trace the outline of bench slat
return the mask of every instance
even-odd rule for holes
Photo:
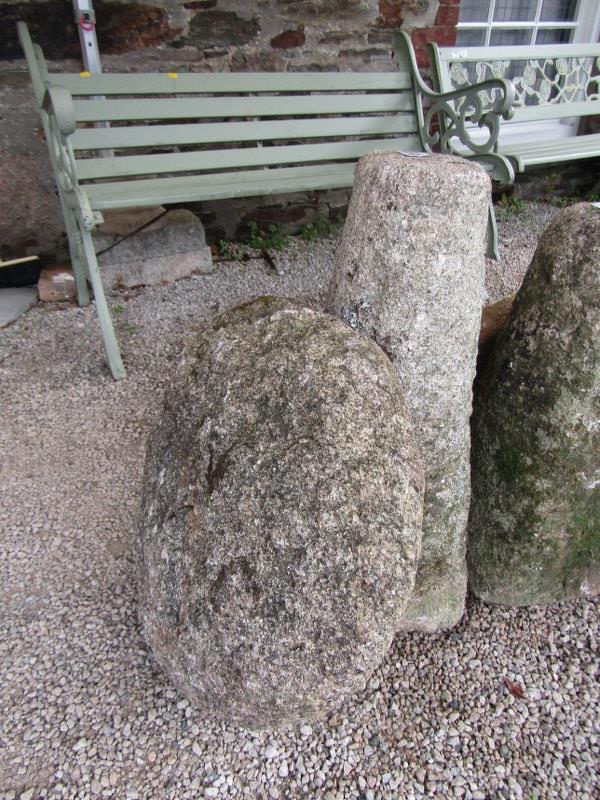
[[[96,95],[131,95],[218,94],[239,94],[243,92],[305,92],[374,91],[408,89],[412,87],[409,72],[400,70],[393,72],[375,72],[353,73],[349,72],[295,73],[182,73],[172,80],[167,73],[133,74],[127,73],[106,73],[84,77],[78,74],[54,73],[49,75],[50,84],[65,87],[75,96]]]
[[[524,61],[563,57],[594,57],[600,55],[600,44],[582,44],[578,43],[561,45],[554,44],[544,45],[524,45],[506,46],[502,45],[483,47],[436,47],[440,62],[448,63],[476,61],[490,62],[507,60],[516,61]]]
[[[78,122],[177,119],[234,117],[264,117],[297,116],[322,114],[389,112],[414,110],[414,99],[412,93],[402,91],[397,93],[357,95],[330,95],[326,94],[288,97],[284,96],[192,98],[105,100],[75,100],[75,114]]]
[[[585,101],[565,103],[555,103],[536,106],[516,106],[514,116],[510,124],[518,122],[526,122],[586,116],[600,114],[600,100],[593,101]]]
[[[419,137],[406,137],[397,139],[367,140],[343,142],[265,147],[255,147],[135,156],[81,159],[76,162],[78,176],[80,180],[138,176],[154,174],[201,171],[280,164],[303,164],[321,161],[341,161],[347,159],[356,159],[373,150],[414,152],[423,150]]]
[[[600,155],[600,134],[590,134],[581,136],[569,137],[558,140],[542,141],[527,143],[513,143],[499,148],[500,152],[517,160],[521,169],[525,167],[550,163],[581,159]]]
[[[333,118],[263,121],[137,126],[79,129],[74,132],[70,138],[74,150],[87,150],[133,148],[224,142],[256,141],[353,136],[370,136],[380,134],[417,133],[415,114],[398,114],[391,116]]]
[[[246,172],[221,173],[203,176],[201,181],[195,176],[188,176],[96,184],[85,187],[93,209],[100,210],[130,206],[153,205],[157,203],[174,203],[193,202],[203,200],[306,191],[347,187],[353,184],[355,163],[271,169]]]

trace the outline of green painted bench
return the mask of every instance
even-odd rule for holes
[[[87,278],[91,283],[111,372],[116,379],[126,375],[101,283],[91,232],[102,221],[101,212],[107,209],[346,187],[352,186],[355,163],[360,156],[375,149],[426,153],[437,147],[446,153],[455,152],[454,141],[464,144],[463,155],[478,160],[494,177],[515,178],[510,162],[494,152],[500,117],[511,115],[512,87],[507,81],[494,79],[477,88],[465,87],[443,95],[429,89],[419,75],[409,38],[398,35],[395,47],[397,72],[262,73],[48,74],[41,48],[32,44],[26,25],[19,23],[19,37],[25,54],[50,153],[66,227],[80,304],[89,303]],[[487,131],[485,142],[474,144],[464,124],[468,118]],[[442,138],[434,128],[434,119],[447,116],[453,136]],[[484,113],[479,91],[495,90],[494,106]],[[495,220],[490,216],[491,244],[495,248]],[[462,100],[462,114],[456,114],[451,103]]]
[[[473,48],[440,48],[434,44],[429,45],[436,90],[446,92],[463,88],[491,77],[503,77],[511,80],[515,91],[514,115],[509,123],[502,123],[496,151],[508,157],[520,172],[529,167],[600,156],[600,132],[575,135],[582,118],[600,115],[600,44],[549,45]],[[493,92],[486,98],[486,105],[493,104]]]

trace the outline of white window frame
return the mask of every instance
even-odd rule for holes
[[[531,41],[526,44],[535,44],[536,36],[538,31],[548,29],[563,29],[570,28],[574,30],[572,43],[596,42],[600,33],[600,5],[597,0],[580,0],[577,11],[577,18],[576,22],[552,21],[540,21],[540,17],[543,0],[537,0],[535,16],[533,21],[511,22],[498,22],[493,19],[494,9],[496,0],[490,0],[487,20],[472,22],[459,22],[456,30],[479,30],[484,29],[486,32],[484,44],[477,46],[494,47],[490,43],[491,32],[495,30],[532,30]]]

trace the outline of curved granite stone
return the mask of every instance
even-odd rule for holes
[[[192,703],[231,722],[253,727],[276,726],[325,715],[348,694],[360,689],[387,652],[413,587],[420,545],[423,493],[423,473],[398,379],[388,359],[376,345],[333,318],[288,300],[263,298],[223,314],[191,340],[167,392],[163,412],[148,445],[140,539],[142,556],[140,614],[146,639],[172,681]]]
[[[467,550],[470,586],[482,600],[511,605],[546,603],[600,592],[600,211],[589,204],[579,204],[561,212],[544,232],[509,319],[477,385],[473,423],[472,501]]]

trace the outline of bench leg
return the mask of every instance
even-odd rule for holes
[[[487,240],[486,255],[487,257],[497,261],[499,260],[498,243],[498,234],[496,217],[492,201],[490,200],[488,212],[487,235]]]
[[[85,271],[81,237],[79,233],[76,218],[73,212],[68,206],[66,202],[61,197],[61,202],[68,240],[72,267],[74,274],[76,285],[78,306],[89,306],[90,298]]]
[[[109,366],[114,379],[120,379],[126,377],[126,372],[124,368],[111,317],[106,300],[96,256],[92,237],[89,231],[80,231],[83,258],[87,267],[92,287]]]

